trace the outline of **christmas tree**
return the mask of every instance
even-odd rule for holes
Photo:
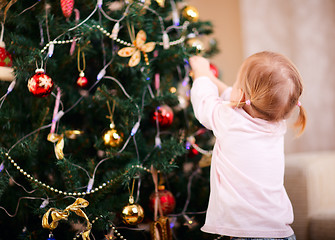
[[[68,0],[52,1],[44,0],[6,1],[0,3],[0,19],[2,23],[0,57],[0,123],[1,127],[0,146],[0,239],[202,239],[211,239],[215,237],[201,233],[200,228],[204,222],[209,192],[209,166],[212,135],[195,120],[189,101],[189,91],[192,79],[187,59],[191,54],[201,54],[208,57],[216,52],[215,40],[206,41],[202,38],[212,32],[211,22],[200,21],[198,10],[187,3],[177,0],[145,0],[122,1]]]

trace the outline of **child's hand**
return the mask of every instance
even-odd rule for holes
[[[194,79],[201,76],[206,76],[210,77],[212,74],[212,73],[210,69],[210,65],[209,61],[205,58],[198,56],[191,56],[193,57],[189,58],[189,62],[193,73]]]

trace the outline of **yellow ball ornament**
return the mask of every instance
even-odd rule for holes
[[[124,207],[121,214],[122,219],[125,224],[132,225],[136,225],[142,222],[144,218],[144,211],[142,207],[138,204],[134,203],[134,201],[133,197],[130,197],[129,200],[129,204]]]
[[[205,51],[205,47],[203,42],[197,38],[195,37],[193,38],[188,39],[186,43],[187,43],[188,46],[193,48],[195,49],[197,54],[201,54]]]
[[[189,5],[185,7],[182,12],[183,17],[187,19],[189,21],[193,22],[197,22],[199,18],[199,14],[198,10],[193,6]]]
[[[105,135],[104,133],[103,138],[105,145],[113,147],[117,147],[118,146],[123,142],[123,134],[117,131],[116,129],[112,128],[105,132]]]

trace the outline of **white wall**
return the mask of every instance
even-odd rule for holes
[[[241,25],[243,36],[244,57],[256,52],[264,50],[278,51],[288,56],[297,66],[303,76],[305,89],[301,102],[306,109],[308,114],[308,121],[306,132],[298,139],[294,139],[292,131],[290,131],[286,140],[286,148],[287,152],[313,151],[322,150],[335,150],[335,144],[335,67],[335,1],[329,0],[240,0],[241,20]]]
[[[237,72],[243,58],[241,30],[240,23],[240,12],[239,1],[235,0],[189,0],[187,3],[197,8],[199,12],[199,16],[201,20],[211,21],[214,26],[214,33],[211,37],[215,38],[218,42],[218,46],[220,50],[220,53],[210,60],[220,69],[222,79],[230,85],[235,81]]]

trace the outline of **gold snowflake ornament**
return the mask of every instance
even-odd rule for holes
[[[136,38],[134,42],[133,41],[134,47],[127,47],[123,48],[118,51],[118,55],[122,57],[130,57],[129,63],[128,63],[130,67],[134,67],[134,66],[138,65],[141,59],[141,52],[142,52],[147,66],[148,64],[149,66],[149,62],[148,58],[147,53],[153,51],[155,47],[156,43],[155,42],[151,42],[145,43],[146,41],[146,33],[142,30],[141,30],[137,33]]]

